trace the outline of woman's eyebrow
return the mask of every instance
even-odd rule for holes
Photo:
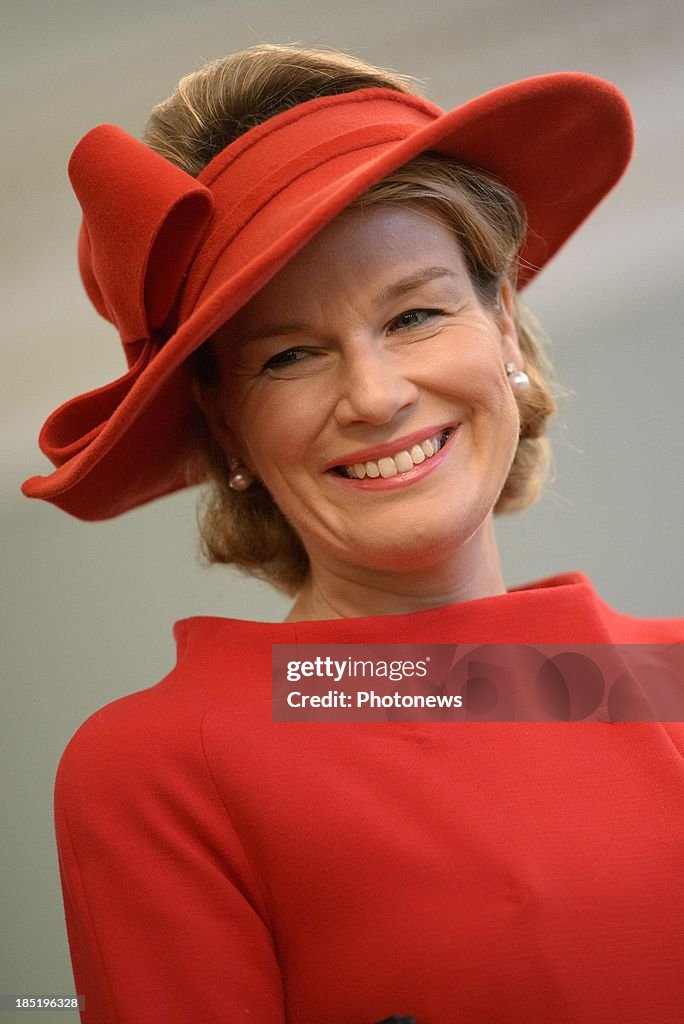
[[[449,268],[438,266],[432,266],[418,271],[382,289],[375,298],[375,305],[380,306],[385,305],[407,293],[433,280],[445,277],[457,279],[459,275]]]
[[[379,307],[385,305],[429,282],[444,277],[459,278],[458,274],[449,268],[438,266],[435,266],[419,270],[382,289],[374,298],[374,304]],[[238,333],[238,340],[241,345],[265,338],[273,338],[304,333],[312,327],[305,322],[274,325],[263,324],[252,330]]]

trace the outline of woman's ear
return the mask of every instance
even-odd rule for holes
[[[191,387],[192,396],[203,416],[213,439],[223,451],[228,469],[228,486],[235,491],[246,491],[257,476],[242,459],[240,442],[226,420],[220,388],[203,386],[194,378]]]
[[[207,424],[211,435],[214,440],[223,450],[227,458],[233,456],[237,450],[237,439],[226,421],[219,387],[204,387],[194,378],[191,386],[193,397]]]
[[[499,308],[498,317],[504,363],[512,363],[520,370],[524,370],[524,360],[520,348],[515,320],[516,308],[514,291],[507,277],[501,284],[499,292]]]

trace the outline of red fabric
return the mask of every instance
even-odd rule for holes
[[[83,282],[95,308],[118,328],[124,346],[147,338],[165,322],[199,243],[212,216],[214,203],[211,191],[188,174],[117,127],[104,124],[88,132],[75,149],[69,163],[69,177],[84,214],[79,239],[79,265]]]
[[[316,233],[373,184],[423,151],[437,151],[498,176],[520,199],[528,217],[528,232],[520,253],[520,288],[533,278],[621,178],[632,154],[633,128],[628,104],[615,85],[579,72],[537,76],[495,89],[446,113],[422,98],[377,88],[319,98],[291,108],[248,131],[217,155],[195,179],[116,126],[101,125],[88,132],[73,152],[68,171],[84,213],[78,260],[86,289],[97,310],[118,327],[131,372],[111,385],[65,403],[43,424],[39,446],[57,468],[50,475],[29,477],[21,488],[26,496],[48,500],[82,520],[110,518],[189,483],[183,469],[194,439],[196,414],[190,393],[187,358],[278,272]]]
[[[77,992],[85,995],[87,1024],[370,1024],[394,1013],[414,1014],[417,1024],[609,1024],[679,1024],[684,1006],[684,825],[682,819],[684,727],[681,723],[442,724],[436,723],[272,723],[270,677],[271,643],[345,642],[683,643],[684,620],[638,620],[609,609],[581,573],[570,573],[494,597],[410,615],[300,623],[264,624],[200,617],[177,623],[178,663],[155,687],[117,700],[90,717],[67,745],[56,779],[56,825],[65,907]]]

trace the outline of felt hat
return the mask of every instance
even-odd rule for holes
[[[525,287],[620,179],[633,151],[633,125],[627,101],[615,85],[583,73],[554,73],[523,80],[495,89],[446,113],[425,99],[383,88],[369,88],[304,102],[247,131],[215,157],[195,179],[115,125],[100,125],[87,133],[70,156],[69,175],[83,212],[78,249],[81,275],[88,295],[99,313],[115,325],[121,338],[129,370],[115,381],[64,403],[48,418],[39,436],[39,446],[57,468],[47,476],[31,476],[21,488],[27,496],[47,500],[82,520],[106,519],[194,482],[186,470],[196,436],[189,356],[273,277],[286,262],[356,197],[417,154],[430,150],[491,173],[518,195],[525,209],[529,227],[520,254],[519,288]]]

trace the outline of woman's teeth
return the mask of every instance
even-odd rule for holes
[[[370,461],[339,467],[342,475],[355,479],[363,479],[367,477],[371,479],[381,477],[386,479],[407,472],[417,465],[430,458],[443,447],[451,431],[443,431],[422,442],[389,457],[383,457],[376,461]]]

